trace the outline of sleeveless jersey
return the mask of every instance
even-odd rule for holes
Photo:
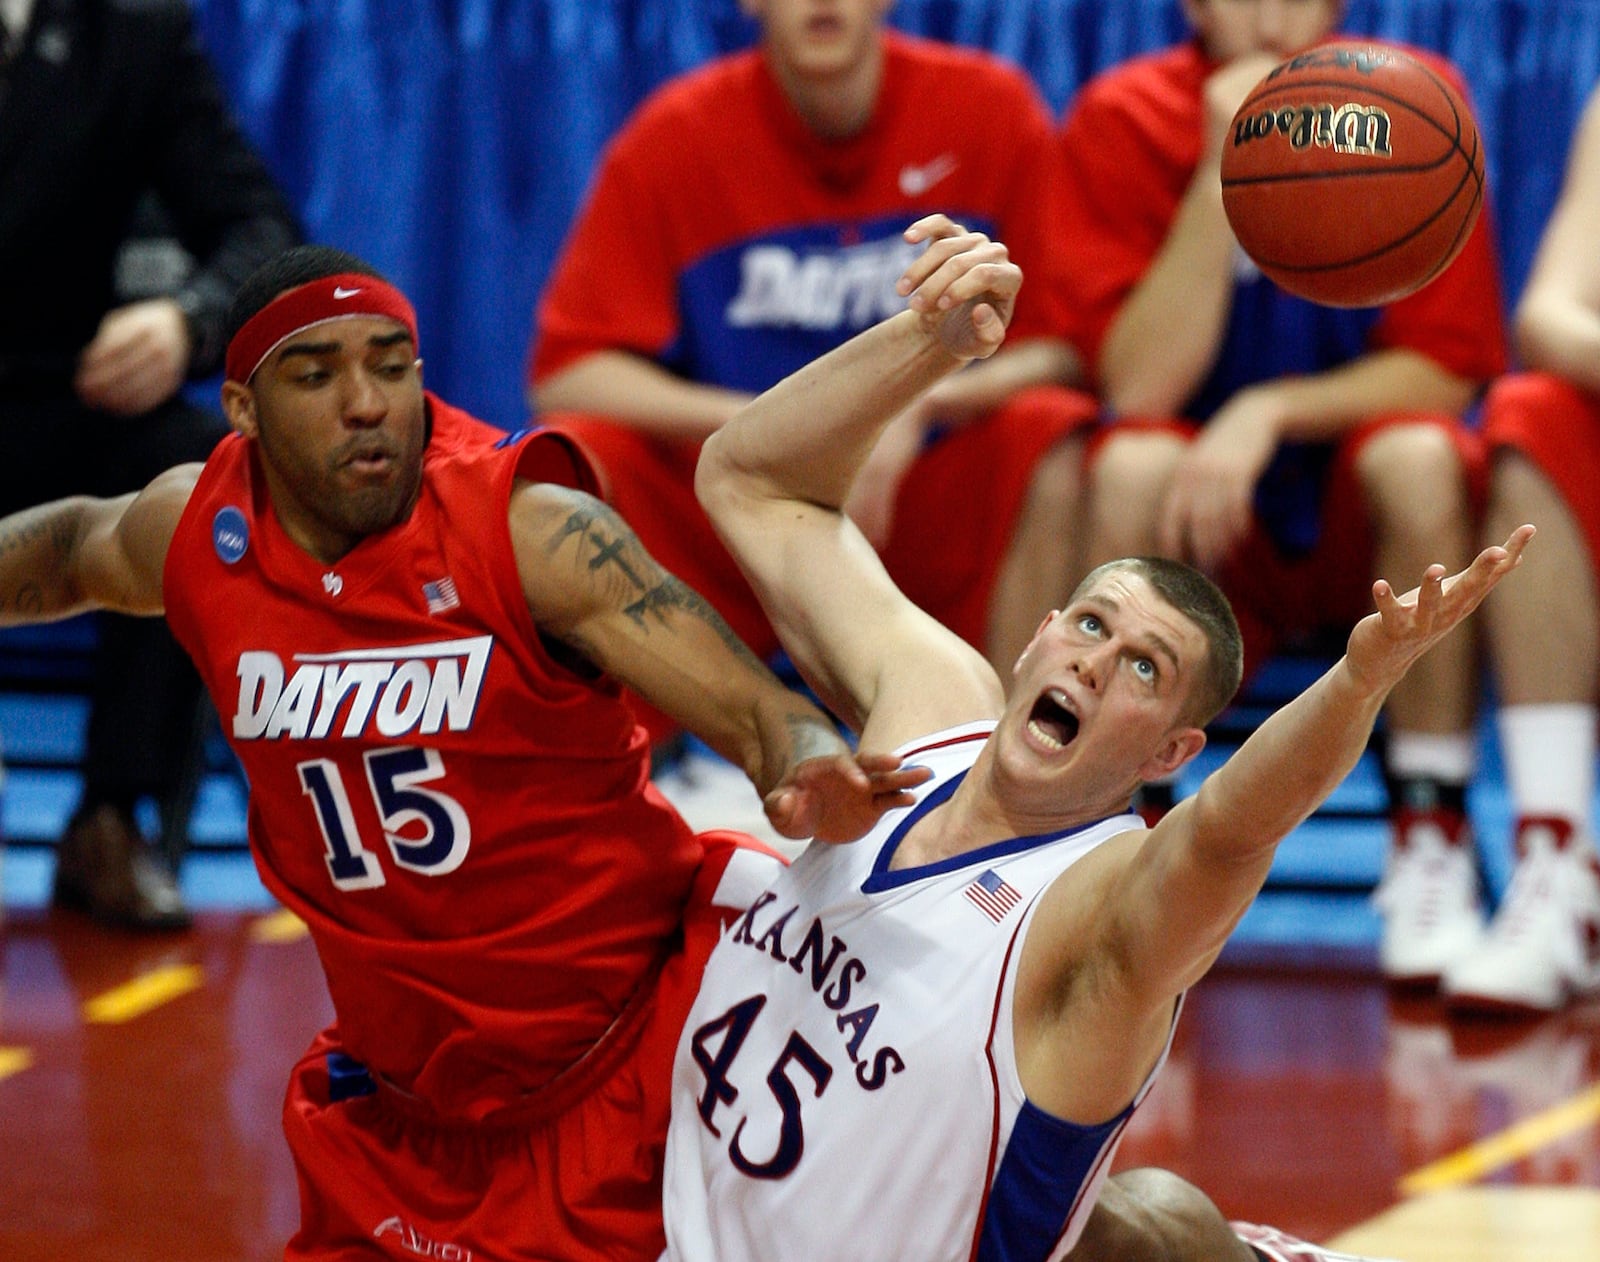
[[[1105,839],[1141,825],[1136,816],[1119,816],[1070,832],[1012,839],[923,867],[889,870],[896,848],[914,823],[954,793],[994,726],[984,723],[949,729],[902,749],[907,762],[934,770],[913,807],[893,813],[853,846],[812,845],[752,905],[714,950],[678,1048],[664,1194],[670,1258],[687,1262],[745,1258],[773,1262],[1006,1259],[1033,1262],[1062,1257],[1080,1233],[1129,1117],[1152,1083],[1155,1069],[1126,1110],[1100,1126],[1079,1126],[1059,1120],[1026,1101],[1013,1050],[1012,1003],[1020,947],[1039,894],[1065,869]]]
[[[648,745],[611,683],[577,676],[546,652],[521,590],[508,529],[508,501],[516,476],[590,489],[593,475],[565,438],[545,432],[490,442],[488,427],[428,396],[433,424],[418,501],[406,522],[368,538],[334,565],[320,563],[290,540],[271,509],[255,443],[225,438],[206,465],[173,538],[163,578],[168,622],[197,665],[250,783],[249,835],[267,889],[308,924],[326,974],[343,1050],[442,1114],[475,1119],[543,1084],[589,1050],[671,945],[701,851],[699,841],[648,782]]]

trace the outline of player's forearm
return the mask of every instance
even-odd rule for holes
[[[1376,351],[1326,372],[1264,382],[1248,389],[1270,398],[1280,441],[1318,442],[1331,440],[1381,414],[1399,412],[1435,412],[1458,416],[1468,407],[1478,383],[1455,375],[1430,358],[1412,350],[1395,348]]]
[[[1083,377],[1081,361],[1075,349],[1063,339],[1052,337],[1037,337],[1018,343],[1009,343],[989,359],[969,364],[966,369],[943,380],[934,388],[931,412],[939,419],[967,419],[995,410],[1021,390],[1041,385],[1081,386]]]
[[[1515,334],[1519,356],[1526,366],[1555,374],[1592,393],[1600,394],[1600,311],[1582,305],[1565,294],[1545,293],[1531,287],[1518,309]]]
[[[751,398],[746,393],[684,380],[638,354],[622,351],[602,351],[589,355],[538,384],[530,401],[538,413],[569,411],[607,416],[661,438],[698,442],[716,430]]]
[[[757,397],[705,444],[696,485],[704,500],[712,492],[758,488],[763,495],[839,508],[883,428],[920,394],[963,362],[944,350],[911,311],[891,317],[816,360]]]
[[[1116,414],[1127,416],[1170,416],[1179,413],[1213,368],[1232,308],[1234,243],[1222,206],[1220,186],[1214,167],[1204,167],[1212,173],[1209,181],[1198,173],[1176,216],[1167,240],[1113,322],[1100,352],[1099,373],[1103,396]]]
[[[75,563],[81,543],[91,525],[95,501],[80,496],[33,507],[0,519],[0,625],[19,625],[63,618],[94,607],[79,585]]]
[[[1206,780],[1196,799],[1193,821],[1195,847],[1203,854],[1226,860],[1247,861],[1274,847],[1339,785],[1364,752],[1379,712],[1393,682],[1361,681],[1343,657],[1312,687],[1266,720],[1224,765]]]
[[[754,759],[746,759],[743,764],[749,778],[763,797],[793,774],[796,768],[807,759],[849,755],[850,750],[835,724],[819,709],[797,693],[785,689],[784,695],[765,698],[754,714],[757,740]]]

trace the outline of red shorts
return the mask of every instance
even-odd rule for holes
[[[1231,554],[1216,578],[1231,602],[1243,637],[1245,679],[1286,642],[1331,629],[1343,633],[1373,609],[1374,543],[1356,465],[1361,449],[1379,432],[1398,424],[1431,424],[1450,434],[1461,462],[1474,515],[1481,511],[1487,487],[1487,459],[1480,435],[1452,415],[1407,413],[1377,417],[1351,430],[1338,444],[1327,475],[1316,542],[1307,553],[1287,557],[1262,527],[1254,528]],[[1192,438],[1200,427],[1183,422],[1133,421],[1126,424],[1175,432]],[[1091,460],[1116,428],[1100,432],[1088,453]]]
[[[978,422],[942,433],[917,458],[900,484],[890,537],[881,553],[888,571],[908,597],[975,646],[982,648],[993,581],[1012,537],[1035,466],[1058,441],[1096,420],[1099,405],[1088,395],[1058,387],[1035,387],[1022,392]],[[759,603],[694,497],[693,480],[699,446],[655,439],[604,417],[553,413],[543,423],[576,437],[598,469],[607,497],[659,563],[706,598],[739,637],[760,657],[770,658],[780,646]],[[654,736],[671,728],[643,716]]]
[[[660,1187],[674,1052],[706,959],[721,933],[780,870],[783,859],[740,833],[703,833],[707,851],[685,911],[683,943],[662,965],[654,987],[629,1006],[588,1057],[530,1100],[475,1124],[443,1121],[339,1053],[336,1026],[319,1036],[292,1073],[284,1114],[285,1131],[297,1171],[302,1208],[301,1228],[286,1250],[286,1259],[439,1259],[460,1262],[592,1262],[596,1259],[656,1261],[664,1246]]]
[[[1526,372],[1497,380],[1486,395],[1483,436],[1489,449],[1513,448],[1528,458],[1554,484],[1580,528],[1587,543],[1596,582],[1600,584],[1600,400],[1556,375]]]

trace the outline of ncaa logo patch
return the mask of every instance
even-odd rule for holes
[[[240,509],[230,504],[218,510],[213,521],[213,541],[216,554],[224,564],[231,565],[239,561],[247,552],[249,541],[249,526],[246,518]]]

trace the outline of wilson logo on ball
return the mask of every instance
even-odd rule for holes
[[[1286,137],[1291,147],[1298,150],[1313,146],[1364,156],[1391,157],[1391,117],[1385,110],[1376,106],[1348,103],[1338,105],[1324,103],[1316,105],[1287,106],[1235,118],[1233,143],[1236,148],[1277,134]]]
[[[1447,64],[1421,51],[1363,41],[1326,44],[1279,64],[1246,94],[1223,141],[1219,172],[1223,206],[1237,242],[1266,278],[1291,294],[1333,306],[1379,306],[1414,292],[1446,269],[1470,239],[1484,200],[1484,156],[1475,122]]]

